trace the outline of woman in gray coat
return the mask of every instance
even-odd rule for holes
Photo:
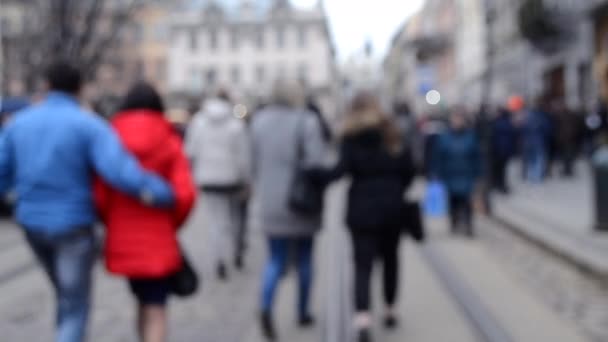
[[[320,166],[324,155],[324,145],[320,125],[317,118],[304,109],[302,93],[297,85],[279,81],[276,86],[274,103],[255,114],[252,124],[253,172],[253,199],[261,228],[267,239],[269,255],[264,271],[262,284],[260,321],[263,334],[272,342],[276,337],[272,316],[272,308],[276,290],[286,267],[290,256],[296,256],[299,278],[298,316],[300,327],[311,326],[314,322],[309,310],[309,300],[313,274],[313,253],[314,237],[320,228],[321,221],[319,216],[306,216],[294,213],[289,207],[288,199],[297,164],[311,167]]]

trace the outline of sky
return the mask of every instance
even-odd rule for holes
[[[385,54],[395,33],[404,22],[422,6],[424,0],[325,0],[325,4],[328,14],[333,35],[339,58],[344,59],[356,52],[361,50],[367,40],[372,40],[375,57],[382,58]],[[318,0],[291,0],[295,5],[304,7],[316,4]]]

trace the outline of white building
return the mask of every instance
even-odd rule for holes
[[[226,87],[232,92],[249,99],[266,98],[275,80],[279,78],[300,80],[305,83],[310,91],[317,94],[328,93],[333,86],[335,72],[333,48],[328,28],[327,17],[321,0],[314,8],[302,9],[292,6],[288,0],[275,0],[271,1],[242,1],[234,7],[222,1],[209,1],[200,9],[177,14],[172,19],[172,39],[169,49],[169,88],[174,92],[197,94],[210,93],[221,87]]]
[[[456,84],[459,90],[458,99],[461,104],[472,110],[477,110],[482,103],[483,92],[485,77],[485,71],[487,67],[486,60],[487,49],[486,44],[486,25],[485,10],[483,0],[458,0],[457,3],[459,16],[458,17],[458,29],[455,35],[456,66],[458,78]]]

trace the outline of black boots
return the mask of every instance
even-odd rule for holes
[[[398,325],[398,321],[396,317],[391,315],[387,315],[384,320],[384,325],[387,329],[391,330],[395,329]]]
[[[363,329],[359,330],[358,329],[356,342],[372,342],[372,338],[370,330],[367,328]]]
[[[224,281],[228,280],[228,273],[226,265],[223,263],[219,263],[216,270],[218,279],[222,281]]]
[[[273,320],[270,313],[264,312],[263,311],[260,315],[260,323],[261,331],[263,336],[267,341],[271,342],[276,341],[277,338]]]
[[[244,262],[243,255],[240,253],[239,253],[235,256],[234,263],[235,267],[238,271],[242,271],[244,268]]]
[[[300,328],[307,328],[311,327],[315,325],[315,320],[313,316],[309,315],[305,315],[305,316],[299,318],[298,324]]]

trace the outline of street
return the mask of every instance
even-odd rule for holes
[[[417,342],[456,341],[562,341],[566,342],[587,341],[573,322],[564,319],[544,304],[538,296],[496,258],[501,256],[493,252],[493,247],[484,238],[473,241],[449,236],[442,220],[429,220],[430,241],[423,247],[407,241],[402,248],[402,278],[400,311],[401,325],[395,332],[384,332],[378,319],[375,335],[378,341],[413,341]],[[262,238],[253,230],[246,270],[242,273],[231,272],[227,283],[217,281],[205,259],[206,232],[196,211],[182,236],[185,247],[202,276],[202,289],[197,296],[184,300],[174,300],[171,304],[171,323],[170,341],[241,342],[261,342],[256,319],[259,276],[265,253]],[[351,297],[351,266],[348,236],[342,222],[345,186],[341,184],[329,191],[324,231],[317,241],[317,272],[314,305],[318,326],[310,331],[298,331],[293,308],[296,291],[294,278],[290,273],[280,290],[275,316],[282,341],[347,341],[350,333]],[[49,341],[52,333],[53,306],[50,288],[40,269],[32,266],[32,257],[17,228],[5,221],[0,232],[0,326],[4,341]],[[96,268],[95,299],[90,335],[90,342],[105,341],[127,342],[136,340],[133,328],[134,306],[125,282],[106,273],[101,264]],[[381,305],[379,275],[376,271],[374,306],[380,319]],[[495,228],[495,224],[485,219],[478,219],[479,232]]]

